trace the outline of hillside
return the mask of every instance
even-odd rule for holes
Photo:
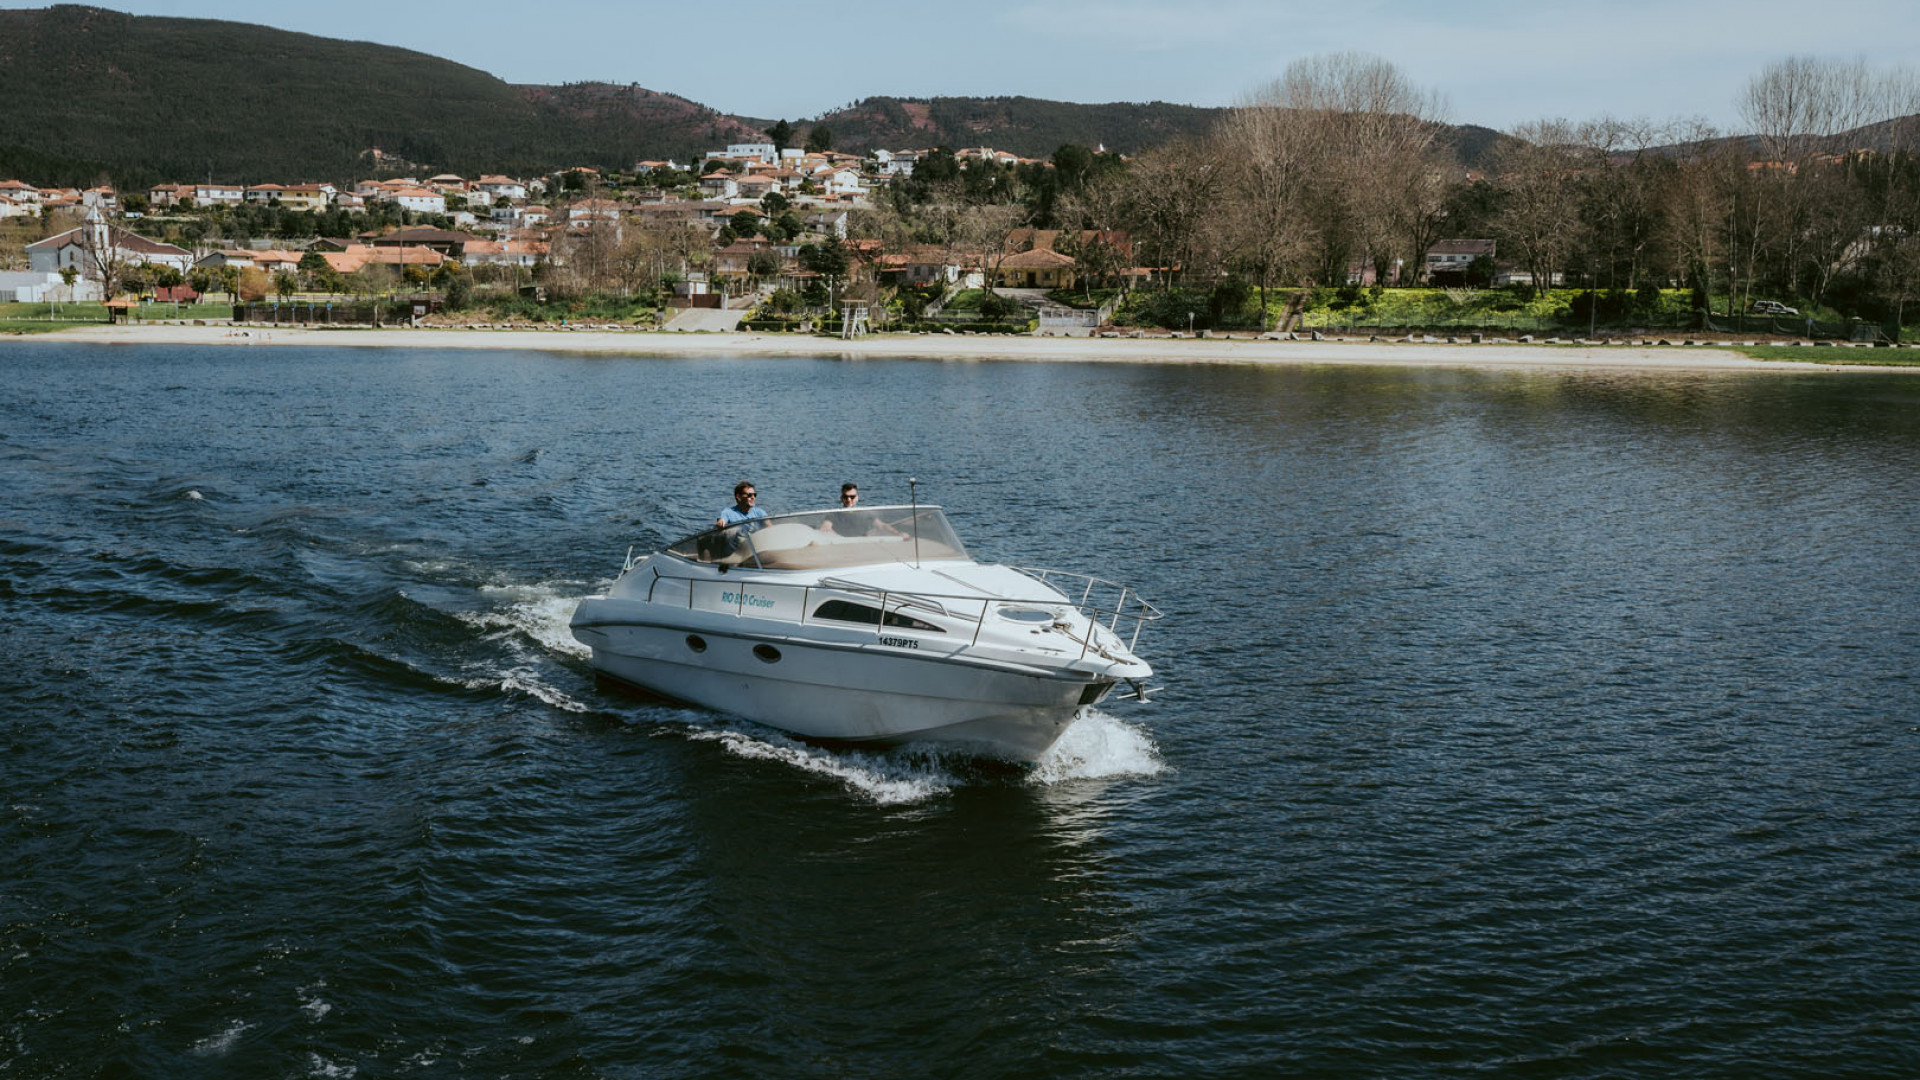
[[[641,157],[687,156],[752,131],[697,103],[631,86],[516,87],[478,70],[418,52],[223,21],[132,16],[93,8],[62,6],[48,9],[0,11],[0,101],[33,102],[34,108],[0,108],[0,176],[30,176],[42,183],[93,183],[106,176],[124,184],[211,176],[231,182],[301,179],[342,181],[371,171],[366,152],[375,148],[430,170],[528,172],[578,163],[622,167]]]
[[[0,108],[0,178],[19,177],[41,184],[89,185],[106,181],[128,189],[166,180],[218,179],[227,182],[347,181],[389,170],[531,174],[575,164],[621,169],[647,157],[685,160],[729,142],[759,140],[771,122],[726,115],[685,98],[628,84],[513,85],[485,72],[417,51],[225,21],[137,16],[72,5],[30,10],[0,10],[0,101],[32,105]],[[1077,104],[1022,97],[907,99],[873,96],[848,109],[794,124],[801,141],[815,123],[829,126],[837,149],[989,146],[1041,158],[1068,142],[1128,153],[1208,130],[1223,110],[1164,103]],[[1499,136],[1484,128],[1455,127],[1447,138],[1471,166]]]
[[[1205,134],[1223,110],[1164,103],[1075,104],[1023,97],[906,99],[873,96],[847,108],[795,126],[801,140],[818,123],[829,127],[835,148],[857,153],[875,149],[988,146],[1029,157],[1045,157],[1063,144],[1071,143],[1131,154],[1178,137]]]

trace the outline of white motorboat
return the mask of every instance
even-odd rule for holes
[[[582,599],[570,624],[574,637],[592,648],[592,666],[603,675],[667,698],[733,714],[812,740],[878,746],[923,742],[963,745],[970,751],[1024,762],[1038,759],[1078,715],[1124,682],[1144,701],[1151,668],[1133,653],[1142,626],[1162,614],[1127,587],[1084,575],[974,562],[938,506],[893,506],[784,514],[702,532],[637,561],[630,550],[623,571],[605,593]]]

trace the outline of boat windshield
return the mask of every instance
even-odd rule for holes
[[[965,561],[969,556],[939,507],[890,506],[816,511],[772,516],[705,531],[668,546],[667,552],[692,561],[781,570],[821,570],[892,562]]]

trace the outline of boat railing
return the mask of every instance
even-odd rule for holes
[[[1071,599],[1072,587],[1060,588],[1056,580],[1077,584],[1082,593],[1075,607],[1095,623],[1105,619],[1107,628],[1118,636],[1122,622],[1130,624],[1131,630],[1128,636],[1128,650],[1132,651],[1145,624],[1163,619],[1164,614],[1127,585],[1087,574],[1034,567],[1016,567],[1012,568],[1060,591]]]
[[[989,615],[998,610],[1028,608],[1051,610],[1071,606],[1091,623],[1103,627],[1118,639],[1126,623],[1126,648],[1132,652],[1145,625],[1163,618],[1164,614],[1129,586],[1084,574],[1027,567],[1011,567],[1051,588],[1055,579],[1076,582],[1081,594],[1077,601],[1064,589],[1059,596],[1000,597],[971,593],[938,593],[919,590],[892,590],[851,581],[828,579],[817,584],[772,586],[802,591],[797,625],[826,622],[843,627],[849,624],[839,620],[811,619],[814,592],[867,596],[876,602],[879,614],[872,625],[876,635],[887,633],[889,616],[916,610],[974,624],[969,647],[976,646]],[[661,572],[659,566],[652,566],[653,579],[648,588],[649,602],[659,581],[685,582],[688,610],[695,609],[695,584],[712,584],[708,577]],[[1099,649],[1091,630],[1081,639],[1064,630],[1082,646],[1081,658]],[[748,589],[736,587],[734,603],[738,615],[747,615]],[[978,614],[970,609],[979,604]]]

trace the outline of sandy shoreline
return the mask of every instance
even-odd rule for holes
[[[692,334],[598,330],[371,329],[272,327],[100,325],[18,337],[10,340],[243,347],[307,346],[460,349],[508,349],[657,357],[847,357],[1001,361],[1416,366],[1516,369],[1592,369],[1658,371],[1920,372],[1920,368],[1752,359],[1726,348],[1707,346],[1392,343],[1363,341],[1282,341],[1198,339],[1122,339],[885,335],[851,341],[745,332]],[[1839,361],[1838,350],[1822,349],[1821,353]]]

